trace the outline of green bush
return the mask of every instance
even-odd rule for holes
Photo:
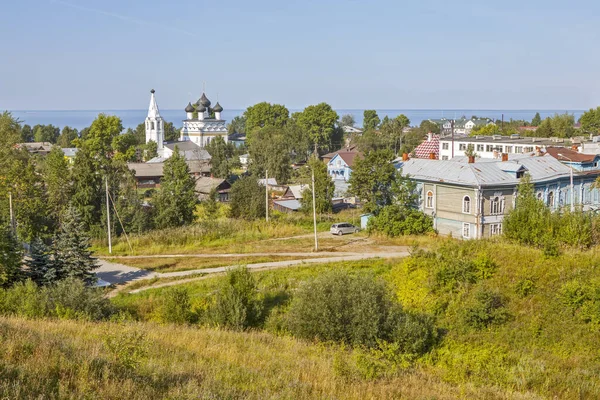
[[[167,289],[163,298],[162,303],[158,310],[159,318],[162,322],[166,323],[185,324],[193,322],[193,313],[191,309],[191,305],[188,290],[182,287]]]
[[[68,319],[102,320],[110,316],[115,310],[108,299],[106,299],[102,289],[87,287],[83,281],[72,278],[68,278],[54,284],[41,288],[31,281],[16,284],[11,288],[0,291],[0,314],[9,315],[16,315],[30,318],[53,317]]]
[[[244,266],[227,271],[227,275],[216,296],[215,303],[211,311],[212,320],[214,324],[236,330],[243,330],[256,325],[260,322],[263,309],[263,304],[259,296],[254,277]]]
[[[529,295],[535,291],[536,285],[534,280],[529,278],[525,278],[525,279],[520,280],[517,284],[515,288],[515,292],[520,298],[524,298],[529,296]]]
[[[339,342],[356,346],[377,347],[381,340],[396,344],[400,353],[423,354],[432,346],[435,337],[432,319],[417,317],[403,312],[400,305],[393,300],[393,295],[388,289],[384,282],[366,274],[352,275],[345,271],[330,271],[308,282],[299,288],[292,301],[288,315],[288,326],[291,333],[302,338]]]
[[[145,333],[133,331],[121,331],[123,332],[109,333],[104,339],[105,347],[112,356],[117,365],[126,370],[135,370],[141,362],[147,355],[148,342]]]
[[[433,219],[422,212],[415,209],[398,205],[389,205],[382,208],[378,215],[374,216],[369,220],[368,227],[368,232],[380,232],[390,237],[394,237],[408,235],[419,235],[434,232],[433,225]]]
[[[500,325],[507,321],[509,316],[508,312],[505,307],[506,301],[504,297],[499,293],[484,289],[481,289],[475,295],[475,300],[465,311],[465,320],[466,324],[476,329],[483,329],[492,325]]]

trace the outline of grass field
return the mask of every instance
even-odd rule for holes
[[[145,323],[92,323],[68,321],[32,321],[10,318],[0,318],[0,397],[10,399],[52,398],[129,399],[277,399],[499,399],[533,399],[537,397],[521,395],[497,388],[452,385],[420,370],[408,371],[391,378],[373,381],[355,378],[348,374],[355,364],[353,353],[338,346],[308,344],[289,337],[280,337],[260,332],[238,333],[211,329],[157,325]]]

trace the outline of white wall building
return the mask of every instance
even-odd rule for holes
[[[485,158],[499,158],[502,153],[513,154],[522,154],[534,152],[538,148],[543,151],[547,146],[564,147],[570,147],[574,144],[569,141],[560,139],[522,137],[515,135],[507,136],[496,135],[492,136],[478,136],[454,138],[446,137],[440,139],[440,151],[439,155],[441,160],[449,160],[455,157],[464,157],[469,145],[472,145],[474,151],[478,157]]]
[[[181,130],[180,141],[191,141],[201,147],[205,146],[217,137],[221,137],[227,144],[228,140],[228,131],[226,125],[226,121],[221,118],[221,114],[223,109],[217,101],[215,106],[211,109],[211,103],[204,93],[203,93],[200,99],[194,104],[189,103],[185,109],[187,118],[183,122],[183,126]]]

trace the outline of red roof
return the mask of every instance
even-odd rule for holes
[[[416,158],[425,159],[429,159],[431,154],[434,153],[436,159],[439,159],[439,148],[440,144],[438,135],[433,135],[431,139],[428,138],[415,148],[414,153]]]
[[[590,163],[594,161],[597,155],[593,154],[588,154],[580,153],[574,150],[564,147],[547,147],[546,150],[547,153],[560,161],[571,161],[577,163]],[[560,153],[563,156],[559,156]]]

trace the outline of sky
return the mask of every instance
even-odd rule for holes
[[[154,88],[161,109],[180,109],[199,98],[205,86],[208,97],[230,109],[241,109],[261,101],[284,104],[293,110],[325,101],[337,109],[586,109],[600,105],[600,54],[596,46],[600,38],[600,2],[593,0],[505,0],[501,2],[482,0],[429,0],[409,1],[387,0],[253,0],[162,0],[1,0],[0,44],[4,54],[0,63],[0,110],[44,110],[147,109],[150,89]]]

